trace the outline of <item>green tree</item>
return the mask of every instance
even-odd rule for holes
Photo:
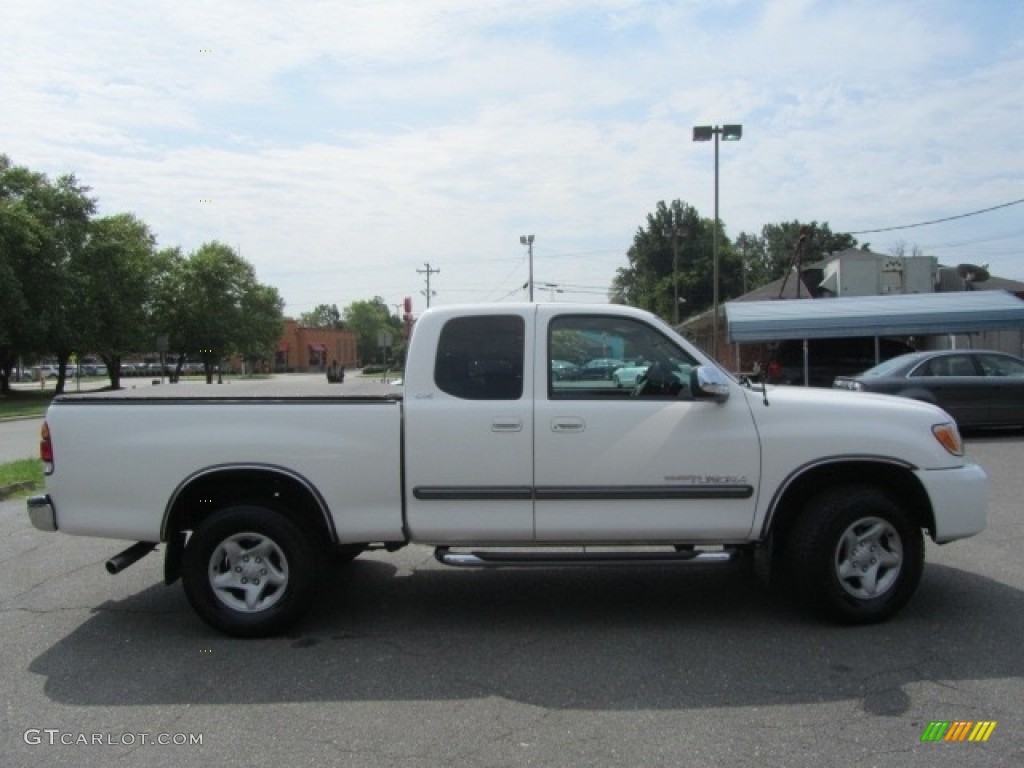
[[[700,216],[695,208],[676,199],[669,205],[659,201],[654,212],[648,215],[646,227],[639,228],[627,253],[628,266],[619,269],[613,281],[611,292],[612,301],[645,308],[670,321],[676,318],[675,300],[677,289],[680,300],[679,317],[700,312],[713,304],[713,221]],[[721,285],[730,287],[724,295],[732,295],[732,286],[740,282],[731,245],[720,230],[719,245]]]
[[[764,225],[759,236],[743,233],[737,238],[738,249],[746,256],[742,259],[748,268],[749,290],[782,277],[792,268],[798,255],[801,265],[805,266],[823,260],[828,254],[857,246],[857,239],[847,233],[833,233],[827,222],[819,223],[814,221],[807,224],[795,221]]]
[[[341,314],[336,304],[319,304],[311,311],[306,313],[302,313],[299,318],[299,324],[305,327],[312,328],[317,328],[340,329],[344,325],[341,318]]]
[[[760,237],[746,233],[740,233],[735,242],[734,249],[740,261],[741,277],[741,283],[740,296],[772,280],[770,266],[771,262],[767,257],[767,249],[766,242]]]
[[[83,322],[81,273],[73,267],[85,245],[90,219],[95,210],[95,202],[73,175],[64,175],[52,182],[44,175],[14,164],[5,156],[0,154],[0,273],[4,278],[4,330],[0,338],[0,391],[9,391],[10,370],[19,355],[55,354],[59,367],[58,392],[63,391],[67,364],[72,352],[81,347]]]
[[[236,353],[257,358],[265,357],[280,336],[283,326],[282,303],[276,290],[258,283],[253,267],[227,245],[215,241],[204,244],[185,259],[175,250],[161,252],[159,256],[163,273],[157,307],[155,325],[169,336],[169,347],[179,355],[175,378],[179,376],[186,357],[198,358],[203,362],[207,383],[212,382],[214,370],[224,357]]]
[[[151,321],[154,337],[166,336],[169,350],[177,353],[177,365],[171,376],[172,381],[178,381],[185,359],[185,353],[191,348],[189,344],[189,317],[185,301],[185,268],[187,261],[179,247],[171,247],[158,250],[154,256],[153,290],[151,296]]]
[[[10,389],[10,376],[18,354],[26,351],[27,339],[31,336],[32,320],[22,280],[24,276],[23,263],[31,261],[32,255],[38,252],[43,235],[40,231],[42,226],[23,201],[17,198],[9,188],[8,174],[5,169],[6,158],[0,155],[0,392],[7,393]]]
[[[276,344],[282,337],[284,325],[283,314],[284,302],[275,287],[257,283],[244,293],[241,299],[241,324],[238,330],[238,337],[234,343],[235,351],[253,366],[272,360]]]
[[[382,297],[376,296],[372,300],[355,301],[347,307],[343,314],[345,325],[357,334],[357,352],[360,359],[364,362],[378,359],[380,352],[377,335],[381,332],[391,333],[394,342],[401,338],[402,328],[401,321],[390,313],[388,306]]]
[[[90,227],[88,240],[76,267],[80,274],[85,298],[82,303],[87,321],[84,349],[97,353],[106,365],[112,388],[119,388],[122,357],[126,354],[156,348],[152,313],[154,305],[153,294],[158,263],[155,257],[155,239],[147,225],[131,214],[123,213],[94,220]]]

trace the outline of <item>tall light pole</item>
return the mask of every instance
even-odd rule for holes
[[[742,125],[734,124],[719,126],[693,126],[693,141],[709,141],[714,138],[714,218],[713,241],[713,321],[712,354],[717,360],[718,346],[719,288],[719,259],[718,240],[719,218],[719,137],[725,141],[739,141],[742,136]]]
[[[524,235],[520,237],[520,242],[528,247],[529,259],[529,277],[528,281],[529,291],[529,300],[532,304],[534,300],[533,258],[533,252],[534,234]]]

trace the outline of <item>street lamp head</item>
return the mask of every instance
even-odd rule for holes
[[[722,132],[722,141],[737,141],[741,139],[742,135],[742,125],[736,124],[732,124],[730,125],[724,125],[721,130]]]
[[[693,141],[710,141],[713,137],[715,130],[712,126],[709,125],[705,126],[693,126]]]
[[[693,127],[693,141],[709,141],[717,135],[720,135],[723,141],[737,141],[741,139],[742,135],[742,125],[736,124],[728,124],[720,127],[707,125]]]
[[[534,241],[534,234],[524,235],[520,237],[521,244],[526,245],[531,245]]]

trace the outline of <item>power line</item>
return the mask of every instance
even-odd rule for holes
[[[848,232],[847,234],[855,235],[877,233],[907,229],[936,224],[969,217],[1016,205],[1024,202],[1024,197],[1013,201],[983,209],[971,212],[913,224],[904,225],[882,228]]]
[[[1024,230],[1018,230],[994,235],[990,237],[976,238],[952,242],[932,243],[926,243],[927,249],[932,250],[947,248],[956,248],[968,246],[973,247],[983,244],[991,243],[1006,240],[1012,240],[1019,241],[1020,237],[1024,234]],[[1010,252],[1016,253],[1020,251],[1020,246],[1011,246]]]

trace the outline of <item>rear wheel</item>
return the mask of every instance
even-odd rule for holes
[[[287,629],[305,613],[315,595],[319,565],[319,552],[302,529],[281,514],[261,506],[239,505],[219,511],[202,522],[194,531],[184,552],[182,564],[182,578],[186,595],[193,608],[205,622],[228,635],[243,637],[259,637],[277,634]]]
[[[810,499],[792,532],[788,552],[797,591],[806,604],[830,618],[846,623],[872,623],[888,619],[907,603],[917,588],[923,570],[924,556],[923,533],[901,507],[876,488],[858,485],[832,489]]]

